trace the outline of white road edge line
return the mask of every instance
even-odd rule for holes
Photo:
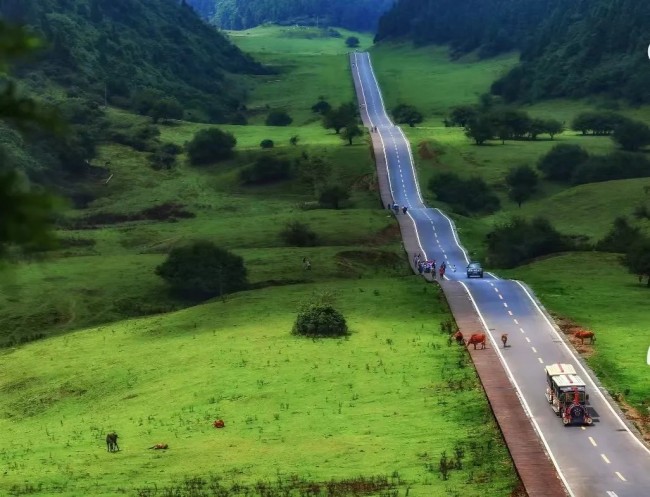
[[[487,324],[472,294],[468,287],[463,281],[458,282],[464,287],[483,325],[485,330],[492,342],[494,350],[496,351],[509,378],[515,389],[526,414],[541,440],[549,457],[553,463],[559,476],[563,483],[570,497],[576,497],[569,485],[557,462],[543,433],[537,422],[534,418],[521,390],[503,356],[502,352],[496,344],[496,341],[490,332]]]
[[[631,431],[629,428],[616,412],[592,379],[582,364],[577,358],[541,309],[540,307],[532,296],[520,281],[514,280],[522,289],[531,301],[553,332],[582,371],[590,383],[593,389],[601,398],[615,417],[620,423],[625,430],[637,443],[641,447],[650,454],[650,448],[646,447]]]

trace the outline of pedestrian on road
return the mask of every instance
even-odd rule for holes
[[[392,208],[390,201],[387,205],[387,209],[389,210],[393,209]]]
[[[399,211],[399,206],[398,204],[394,204],[393,207],[395,214],[397,215]]]
[[[439,271],[441,281],[442,280],[444,279],[445,269],[445,267],[441,265]]]
[[[406,215],[407,210],[407,206],[403,206],[402,210],[404,215],[405,213]]]

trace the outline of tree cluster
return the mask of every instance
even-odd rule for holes
[[[533,101],[545,98],[580,98],[595,94],[642,103],[650,102],[650,66],[647,62],[647,34],[650,29],[650,3],[637,0],[584,0],[568,2],[561,0],[522,0],[515,2],[499,0],[467,0],[460,2],[453,0],[399,0],[380,20],[375,40],[409,38],[417,45],[434,44],[449,45],[452,58],[475,51],[481,58],[513,50],[521,51],[520,63],[493,84],[491,91],[509,101]]]
[[[445,126],[463,126],[468,137],[474,140],[477,145],[481,145],[490,140],[499,139],[503,143],[507,140],[537,140],[540,135],[546,134],[552,139],[558,134],[563,132],[564,128],[562,123],[554,119],[533,118],[525,111],[503,106],[475,106],[465,105],[452,108],[450,114],[445,120]]]
[[[640,282],[642,282],[643,278],[647,278],[646,284],[650,289],[650,239],[642,233],[640,228],[630,225],[628,221],[625,217],[618,217],[614,221],[610,230],[595,246],[595,250],[624,254],[621,260],[622,264],[627,268],[629,272],[638,276]]]
[[[497,211],[500,207],[500,202],[498,198],[483,179],[479,177],[464,179],[453,173],[442,173],[432,178],[429,183],[429,188],[436,196],[439,201],[447,203],[454,211],[464,215],[475,213],[483,213],[488,214]]]
[[[491,265],[503,268],[511,268],[537,257],[569,250],[574,248],[572,241],[567,237],[558,233],[545,218],[536,218],[530,221],[519,217],[515,217],[506,222],[498,225],[487,235],[487,257]]]
[[[238,30],[251,28],[266,23],[272,23],[292,26],[297,25],[338,26],[352,30],[363,31],[374,30],[380,15],[390,7],[392,0],[330,0],[326,2],[319,0],[302,0],[298,3],[294,0],[185,0],[191,5],[206,19],[211,21],[221,28]]]
[[[244,98],[244,90],[227,76],[232,73],[263,73],[268,71],[234,46],[218,31],[204,22],[188,6],[164,0],[119,0],[108,2],[101,0],[8,0],[0,3],[0,14],[3,18],[27,25],[44,36],[49,47],[34,63],[21,66],[21,73],[35,83],[53,81],[63,87],[73,89],[79,96],[136,110],[157,120],[179,119],[184,112],[213,122],[230,122],[241,121],[240,105]]]
[[[559,144],[539,159],[537,167],[543,174],[546,179],[577,185],[581,184],[642,177],[650,177],[650,161],[643,154],[619,151],[604,155],[590,155],[583,149],[577,145]]]

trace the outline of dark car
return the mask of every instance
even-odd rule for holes
[[[473,276],[483,278],[483,269],[480,263],[478,262],[470,262],[470,263],[467,267],[467,276],[468,278],[475,277]]]

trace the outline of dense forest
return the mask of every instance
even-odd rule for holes
[[[331,0],[327,1],[317,0],[185,0],[191,5],[204,17],[223,29],[247,29],[268,22],[280,24],[292,24],[334,26],[362,31],[375,30],[379,16],[392,5],[393,0]]]
[[[19,67],[18,74],[38,92],[52,81],[78,96],[108,97],[109,103],[124,107],[135,107],[134,97],[140,89],[147,88],[177,99],[186,110],[194,110],[208,121],[232,121],[245,95],[231,74],[264,72],[263,67],[241,52],[216,30],[204,22],[190,7],[175,0],[0,0],[0,16],[10,22],[26,24],[50,44],[32,64]]]
[[[650,3],[637,0],[522,0],[515,2],[508,0],[401,0],[380,19],[376,41],[391,39],[411,39],[416,45],[433,44],[449,44],[453,58],[476,50],[480,57],[489,57],[506,51],[517,50],[521,52],[521,63],[507,75],[493,85],[492,91],[508,100],[532,101],[543,98],[564,97],[583,97],[594,93],[616,98],[624,98],[636,103],[650,102],[650,66],[647,59],[647,34],[650,30]]]

